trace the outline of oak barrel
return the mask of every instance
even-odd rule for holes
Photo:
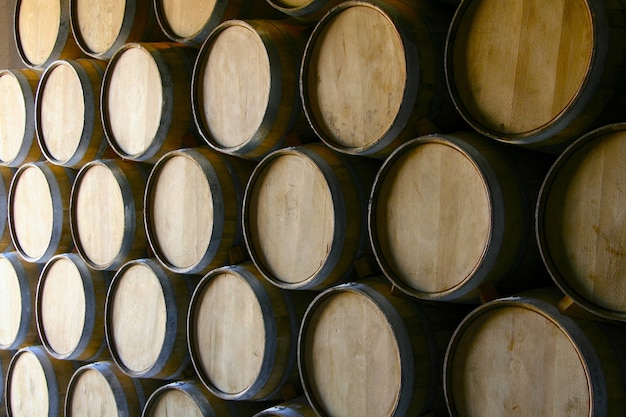
[[[84,53],[94,58],[102,60],[110,59],[117,50],[128,42],[159,41],[166,39],[156,21],[152,0],[70,0],[69,16],[73,35],[78,45]]]
[[[49,355],[58,359],[85,361],[91,361],[108,356],[108,352],[104,329],[104,308],[110,277],[106,272],[92,270],[76,253],[58,254],[45,264],[39,278],[36,295],[36,315],[38,332],[43,346]]]
[[[307,44],[301,68],[300,81],[301,95],[306,116],[318,136],[329,146],[342,152],[382,159],[403,142],[416,136],[425,128],[430,131],[433,124],[446,131],[454,130],[456,115],[446,91],[443,63],[445,36],[450,18],[448,13],[427,1],[371,0],[369,1],[346,1],[331,9],[317,24]]]
[[[495,416],[520,417],[533,416],[542,417],[557,416],[586,417],[623,415],[626,409],[625,392],[624,329],[615,324],[575,318],[562,314],[557,306],[560,296],[556,291],[527,293],[520,296],[498,299],[483,305],[471,312],[458,327],[448,347],[444,367],[444,384],[447,404],[451,416]]]
[[[310,405],[305,395],[297,397],[268,408],[255,415],[254,417],[317,417],[318,415]]]
[[[544,262],[554,280],[561,289],[580,305],[598,315],[615,320],[626,320],[625,284],[626,270],[626,225],[623,214],[623,208],[626,204],[626,181],[623,174],[624,162],[626,155],[626,124],[621,123],[603,127],[584,135],[562,153],[545,178],[537,208],[537,237]]]
[[[0,413],[1,416],[6,417],[5,396],[5,378],[11,358],[15,352],[10,350],[0,350]]]
[[[200,46],[217,26],[224,21],[232,19],[243,19],[252,18],[257,19],[278,18],[277,14],[266,1],[250,0],[216,0],[208,2],[203,0],[154,0],[154,6],[158,22],[165,34],[174,42],[196,46]]]
[[[26,262],[15,252],[0,253],[0,350],[16,350],[22,347],[39,344],[36,326],[35,309],[35,299],[37,282],[41,269],[40,265]]]
[[[20,57],[27,66],[38,69],[45,69],[51,62],[61,59],[73,59],[82,56],[82,52],[77,45],[70,29],[70,13],[69,6],[70,0],[15,0],[14,31],[17,50]]]
[[[69,252],[72,248],[73,244],[70,228],[69,209],[71,188],[76,174],[74,170],[54,165],[48,162],[31,162],[21,166],[14,175],[9,192],[8,203],[8,217],[12,241],[17,252],[27,261],[37,263],[45,263],[56,254]]]
[[[74,364],[70,361],[61,361],[48,356],[42,346],[30,346],[19,350],[12,358],[6,376],[6,407],[7,417],[58,417],[63,415],[63,407],[68,383],[74,371]]]
[[[140,417],[148,397],[163,383],[157,380],[132,378],[120,371],[112,361],[99,361],[83,365],[74,372],[68,384],[64,410],[64,417]]]
[[[445,407],[441,377],[444,352],[453,331],[460,321],[452,308],[417,303],[409,298],[391,293],[391,285],[383,279],[369,279],[354,283],[341,284],[326,290],[317,296],[308,308],[300,329],[298,344],[298,362],[302,383],[309,402],[319,416],[356,417],[367,415],[383,417],[425,415],[430,412],[440,412]]]
[[[559,153],[576,138],[595,127],[615,109],[619,120],[624,118],[623,91],[625,85],[626,47],[623,41],[626,34],[624,5],[622,1],[585,0],[529,1],[470,0],[462,3],[458,8],[449,30],[445,63],[449,91],[460,113],[470,125],[483,134],[498,140],[547,152]]]
[[[343,2],[345,0],[267,0],[268,3],[278,10],[287,15],[302,21],[315,23],[319,20],[333,7]]]
[[[0,166],[0,252],[9,252],[13,249],[8,220],[8,200],[10,185],[16,169]]]
[[[292,22],[269,20],[229,20],[219,25],[204,42],[198,56],[194,72],[192,90],[192,101],[195,123],[207,143],[219,151],[249,159],[258,160],[275,149],[286,146],[288,134],[306,136],[308,131],[296,125],[304,117],[298,88],[298,73],[306,39],[305,27],[296,25]]]
[[[194,48],[172,43],[154,43],[128,43],[118,49],[109,62],[102,82],[101,101],[102,121],[105,133],[111,147],[124,159],[154,163],[167,152],[181,147],[195,129],[190,102],[190,94],[193,65],[197,52]]]
[[[3,69],[0,73],[0,165],[17,168],[24,163],[37,161],[42,157],[41,151],[37,143],[35,127],[35,99],[37,87],[40,80],[40,72],[30,69],[13,70]]]
[[[98,270],[116,270],[122,265],[132,259],[144,257],[148,246],[143,223],[143,195],[148,174],[148,168],[140,163],[111,159],[92,161],[83,166],[77,175],[71,190],[70,210],[71,232],[78,253],[91,268]]]
[[[163,269],[156,261],[149,259],[138,259],[126,263],[116,273],[109,288],[106,299],[105,316],[105,331],[110,352],[117,366],[125,373],[134,378],[174,379],[188,374],[187,370],[190,366],[187,344],[186,323],[187,311],[193,290],[197,282],[193,276],[173,274]]]
[[[252,171],[252,164],[242,160],[221,154],[207,147],[198,147],[172,151],[163,156],[152,169],[146,185],[144,216],[147,237],[151,248],[155,255],[164,266],[173,272],[193,274],[204,274],[215,268],[229,264],[231,250],[244,247],[241,214],[245,186]]]
[[[195,290],[189,307],[188,322],[188,344],[193,365],[200,380],[214,395],[226,400],[270,400],[280,398],[281,390],[288,385],[298,391],[299,385],[296,363],[297,331],[303,311],[312,297],[302,292],[295,294],[280,289],[265,280],[251,262],[238,265],[219,268],[206,274]]]
[[[87,162],[102,157],[108,146],[102,127],[100,115],[100,93],[102,78],[107,63],[92,59],[82,59],[78,60],[59,60],[50,64],[41,77],[35,101],[36,129],[39,145],[46,159],[54,164],[78,169]]]
[[[479,290],[481,285],[494,284],[502,293],[509,293],[538,286],[541,278],[550,281],[543,267],[534,235],[534,209],[542,180],[550,161],[516,148],[512,149],[473,133],[458,133],[453,135],[428,135],[411,140],[399,147],[385,162],[379,171],[370,197],[369,226],[371,242],[378,262],[386,276],[401,290],[412,296],[428,300],[466,302],[479,302]]]

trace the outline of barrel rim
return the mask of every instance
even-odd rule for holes
[[[273,365],[276,358],[276,351],[271,347],[277,343],[278,335],[278,330],[273,307],[269,294],[251,270],[242,265],[229,265],[212,270],[203,277],[195,288],[190,301],[187,316],[187,341],[190,358],[199,380],[213,395],[225,400],[250,400],[255,398],[269,381]],[[205,289],[210,282],[219,274],[231,274],[244,281],[250,288],[259,301],[258,305],[262,313],[265,333],[265,343],[261,368],[257,377],[248,387],[237,393],[229,393],[222,391],[213,384],[203,368],[196,347],[197,335],[193,323],[198,305],[201,304]]]
[[[158,24],[162,31],[169,39],[175,42],[195,46],[200,46],[214,29],[220,24],[226,11],[228,5],[228,1],[220,0],[216,0],[213,12],[202,28],[192,35],[185,37],[177,35],[169,23],[168,23],[161,5],[161,0],[153,0],[153,6]]]
[[[148,178],[144,194],[144,224],[148,241],[155,256],[164,267],[175,273],[195,274],[207,268],[213,261],[221,245],[224,231],[224,225],[225,211],[224,204],[219,204],[223,199],[222,187],[217,173],[212,165],[211,161],[194,148],[184,148],[171,151],[162,156],[153,167]],[[183,157],[193,162],[204,174],[211,192],[211,197],[213,201],[214,220],[211,234],[212,238],[202,257],[195,263],[187,267],[180,267],[167,260],[160,247],[153,224],[152,202],[150,197],[152,196],[161,171],[171,158]],[[220,159],[220,154],[215,156]]]
[[[15,78],[23,94],[25,107],[25,119],[24,134],[22,140],[22,145],[13,159],[8,161],[0,161],[0,165],[15,168],[19,168],[23,164],[29,153],[33,143],[37,141],[36,137],[35,120],[35,99],[37,86],[32,87],[23,71],[33,71],[36,75],[38,84],[40,75],[39,70],[35,69],[18,70],[6,69],[0,69],[0,77],[9,75]]]
[[[371,190],[368,207],[368,229],[370,241],[376,260],[385,276],[398,288],[407,295],[426,300],[448,301],[460,298],[477,289],[485,280],[496,261],[497,256],[504,241],[505,237],[498,226],[504,224],[506,218],[501,186],[498,181],[489,162],[472,143],[464,141],[457,136],[445,134],[434,134],[419,137],[409,140],[397,148],[392,153],[384,162],[377,174]],[[395,162],[402,158],[406,151],[425,144],[437,144],[450,147],[466,158],[474,167],[483,180],[486,195],[491,208],[490,212],[488,236],[482,253],[476,264],[463,279],[453,286],[443,291],[431,292],[417,290],[407,283],[394,269],[386,259],[384,252],[379,242],[376,221],[378,196],[382,191],[387,175],[394,167]]]
[[[0,241],[7,241],[4,247],[0,246],[0,252],[9,252],[13,250],[13,245],[11,240],[8,219],[8,193],[11,181],[17,169],[8,167],[0,166],[0,237]]]
[[[329,274],[333,272],[340,259],[345,238],[346,216],[345,202],[336,176],[332,168],[323,157],[318,154],[315,149],[324,145],[310,144],[279,149],[272,152],[262,159],[255,167],[246,186],[243,205],[242,218],[244,240],[252,261],[263,276],[269,281],[281,289],[311,289],[323,283]],[[304,158],[313,164],[317,170],[324,178],[333,199],[334,224],[332,244],[318,269],[302,281],[294,283],[282,281],[279,277],[275,277],[269,269],[265,267],[262,257],[254,246],[253,235],[249,222],[251,201],[254,188],[261,172],[271,164],[274,159],[278,158],[283,155],[291,155]]]
[[[542,142],[562,134],[585,110],[586,105],[591,101],[600,82],[608,54],[609,34],[607,19],[600,11],[604,9],[603,2],[599,0],[584,0],[588,7],[592,25],[593,45],[592,52],[585,76],[576,93],[562,111],[545,124],[527,132],[512,134],[505,134],[484,126],[473,117],[465,108],[456,88],[453,71],[454,35],[461,23],[465,10],[470,7],[471,1],[461,1],[455,12],[447,33],[444,56],[444,71],[449,94],[457,111],[466,122],[474,129],[481,134],[492,139],[509,144],[519,144],[527,146],[541,146]],[[555,146],[560,148],[571,139],[567,138],[560,138]],[[550,147],[546,145],[546,151],[555,152]]]
[[[175,391],[183,393],[193,401],[204,415],[211,416],[214,412],[213,408],[207,398],[201,391],[197,384],[201,383],[190,380],[182,380],[169,383],[158,388],[150,395],[145,404],[141,417],[150,417],[152,410],[158,403],[162,396],[171,391]]]
[[[177,341],[177,327],[180,320],[176,303],[176,295],[169,274],[154,260],[147,258],[142,258],[129,261],[120,267],[113,277],[107,291],[104,315],[104,326],[106,339],[112,359],[122,372],[132,378],[154,378],[159,376],[163,371],[168,359],[174,350]],[[123,279],[123,275],[128,269],[138,265],[143,266],[150,269],[162,289],[163,299],[166,307],[165,312],[165,329],[163,343],[159,352],[153,363],[146,370],[133,370],[126,365],[116,348],[115,338],[112,328],[112,307],[119,282]],[[176,370],[174,375],[169,375],[170,379],[180,373],[186,364],[184,359],[180,369]]]
[[[84,165],[77,173],[71,189],[69,208],[70,228],[75,248],[80,256],[90,268],[97,270],[114,270],[120,267],[125,261],[132,248],[136,229],[136,223],[135,202],[130,184],[119,164],[128,162],[113,159],[105,159],[101,160],[93,160]],[[76,198],[82,179],[87,171],[94,166],[102,166],[109,170],[119,186],[124,206],[125,227],[130,229],[130,233],[124,234],[119,252],[108,262],[104,264],[98,264],[89,258],[82,245],[80,239],[76,217]],[[132,164],[136,169],[140,169],[140,165]]]
[[[452,383],[450,365],[454,354],[464,333],[471,325],[474,319],[494,309],[511,307],[527,309],[542,316],[558,328],[572,342],[572,346],[577,352],[587,378],[590,397],[590,415],[601,415],[607,412],[607,403],[606,398],[600,398],[607,393],[600,360],[590,341],[578,324],[576,320],[561,313],[557,307],[546,301],[525,295],[503,297],[478,306],[463,319],[454,332],[446,350],[443,366],[443,386],[447,409],[451,416],[457,417],[459,414],[454,406],[454,399],[451,390]]]
[[[0,349],[5,350],[17,350],[23,347],[29,329],[34,323],[34,311],[35,307],[32,303],[32,292],[29,283],[29,275],[21,257],[17,252],[0,253],[0,258],[6,259],[11,265],[15,269],[18,283],[21,292],[23,292],[23,297],[21,305],[20,323],[17,332],[16,337],[11,344],[4,344],[0,343]]]
[[[375,0],[346,0],[331,8],[316,24],[307,41],[300,69],[298,80],[303,111],[310,127],[320,139],[330,148],[341,153],[363,156],[375,156],[393,143],[408,123],[417,97],[420,74],[420,59],[417,47],[412,40],[410,24],[403,15],[390,4]],[[360,147],[354,147],[342,146],[321,128],[313,113],[308,92],[308,69],[311,58],[311,53],[317,41],[330,21],[339,13],[351,7],[367,7],[378,11],[395,29],[404,49],[406,77],[403,95],[400,106],[388,130],[380,137],[368,145]]]
[[[535,209],[535,235],[540,254],[544,264],[555,284],[566,294],[587,311],[604,318],[622,321],[626,321],[626,310],[620,312],[597,305],[578,292],[568,281],[568,277],[562,274],[557,263],[552,258],[545,227],[546,207],[547,203],[550,198],[550,191],[559,176],[560,172],[568,163],[571,157],[597,139],[601,139],[605,134],[626,131],[626,121],[603,126],[591,131],[577,139],[566,148],[559,156],[550,168],[541,186]]]

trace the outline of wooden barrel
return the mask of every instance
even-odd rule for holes
[[[39,279],[36,296],[36,315],[38,332],[42,343],[49,355],[58,359],[85,361],[92,361],[108,356],[108,352],[104,329],[104,308],[110,276],[104,272],[91,270],[77,254],[56,255],[44,266]]]
[[[9,252],[13,249],[12,244],[8,219],[8,200],[10,185],[15,172],[15,170],[11,168],[0,166],[0,252]]]
[[[612,323],[603,323],[566,316],[555,306],[560,297],[553,294],[529,293],[518,297],[504,298],[482,305],[467,316],[457,329],[448,347],[444,368],[444,382],[447,405],[451,416],[471,416],[504,415],[511,417],[534,416],[539,417],[558,416],[586,417],[623,415],[626,410],[624,329]]]
[[[315,23],[319,20],[333,7],[343,2],[345,0],[266,0],[271,6],[285,14],[302,21]]]
[[[8,350],[0,350],[0,413],[1,416],[6,417],[5,396],[5,377],[8,370],[8,367],[13,355],[15,352]]]
[[[206,146],[205,148],[190,148],[172,151],[162,157],[153,168],[146,184],[144,216],[146,231],[150,246],[155,255],[164,266],[173,272],[197,274],[206,273],[215,268],[229,264],[232,250],[244,247],[241,219],[244,189],[252,170],[252,165],[244,161],[220,154]]]
[[[132,377],[141,378],[173,379],[185,375],[190,365],[187,347],[186,314],[194,287],[197,282],[193,276],[172,274],[166,271],[155,261],[148,259],[137,259],[124,264],[115,275],[108,291],[105,310],[105,330],[110,352],[116,364],[123,372]]]
[[[223,21],[239,18],[243,19],[248,18],[262,19],[269,18],[277,18],[275,11],[270,7],[266,1],[250,0],[216,0],[209,2],[201,0],[154,0],[154,6],[159,24],[166,35],[174,42],[196,46],[200,46],[214,29]]]
[[[320,144],[312,144],[275,151],[257,165],[247,186],[243,212],[244,235],[247,247],[254,262],[266,278],[279,287],[289,289],[322,289],[346,279],[354,272],[354,263],[370,254],[366,228],[367,201],[372,179],[367,177],[377,170],[372,165],[362,166],[366,161],[338,153]]]
[[[22,163],[33,162],[41,158],[41,150],[37,144],[35,128],[35,96],[40,77],[39,72],[30,69],[14,70],[2,69],[0,73],[0,165],[18,168]]]
[[[190,101],[191,81],[196,52],[191,48],[171,43],[129,43],[120,48],[110,60],[102,82],[101,106],[103,126],[111,147],[124,159],[154,163],[163,155],[169,151],[183,147],[186,136],[193,131],[193,119]]]
[[[346,1],[335,7],[318,22],[307,44],[300,77],[301,95],[306,115],[318,136],[331,147],[342,152],[382,159],[403,142],[416,136],[430,132],[433,124],[446,131],[455,130],[456,115],[447,97],[442,59],[449,16],[427,1],[372,0],[367,2],[359,1]]]
[[[100,361],[83,365],[74,372],[68,385],[64,411],[65,417],[140,417],[148,397],[163,383],[156,380],[131,378],[120,371],[112,361]]]
[[[71,231],[78,253],[91,268],[98,270],[116,270],[127,261],[146,256],[147,242],[143,225],[143,194],[148,175],[147,169],[143,164],[111,159],[90,161],[78,172],[71,191],[70,211]]]
[[[71,33],[70,24],[69,0],[15,0],[14,30],[17,49],[21,59],[28,66],[32,68],[44,69],[53,61],[61,59],[72,59],[80,57],[82,54]]]
[[[534,235],[534,209],[543,177],[549,166],[542,158],[519,149],[510,149],[476,134],[459,133],[454,135],[430,135],[414,139],[401,146],[385,161],[377,176],[370,199],[369,224],[371,242],[378,262],[387,277],[404,292],[418,298],[440,301],[478,302],[480,285],[493,284],[504,294],[537,286],[540,278],[546,278]]]
[[[422,415],[445,408],[441,379],[443,355],[453,331],[460,320],[453,314],[450,307],[437,307],[412,302],[409,298],[391,294],[391,285],[383,280],[369,280],[339,285],[320,293],[308,308],[301,327],[298,344],[298,361],[301,378],[308,400],[319,416],[359,417],[366,415],[386,417]]]
[[[95,0],[71,0],[69,15],[73,34],[79,47],[88,55],[94,58],[103,60],[110,59],[117,50],[127,43],[131,42],[154,41],[164,40],[165,37],[156,21],[152,0],[111,0],[107,1]]]
[[[450,93],[460,113],[477,131],[495,139],[548,152],[559,153],[569,143],[598,124],[613,109],[618,110],[620,121],[624,117],[624,105],[616,101],[624,99],[622,92],[625,84],[626,48],[623,40],[626,35],[624,4],[620,1],[532,1],[470,0],[459,7],[451,25],[447,43],[446,72]]]
[[[626,303],[623,296],[626,292],[625,277],[626,243],[624,239],[626,228],[621,212],[626,202],[626,182],[622,173],[623,159],[626,154],[626,123],[605,126],[585,135],[563,152],[545,178],[537,208],[537,235],[544,262],[553,279],[563,291],[579,304],[598,315],[617,320],[626,320]]]
[[[54,165],[47,162],[34,162],[22,165],[14,175],[9,192],[8,205],[8,217],[12,241],[15,248],[26,261],[38,263],[45,263],[56,254],[69,252],[73,246],[72,238],[70,230],[69,209],[71,187],[75,177],[75,170]]]
[[[79,168],[87,162],[102,157],[108,146],[102,127],[100,115],[100,91],[103,74],[107,63],[92,59],[56,61],[49,65],[41,78],[36,98],[36,130],[40,148],[47,160],[58,165],[74,168]]]
[[[170,416],[199,417],[219,417],[252,416],[254,412],[261,408],[264,402],[232,401],[227,401],[215,396],[197,379],[188,379],[167,384],[154,391],[146,403],[141,417],[166,417]]]
[[[188,324],[188,340],[191,359],[199,379],[214,395],[226,400],[268,400],[280,398],[281,390],[288,386],[298,391],[299,385],[296,363],[297,331],[303,311],[312,297],[306,292],[295,294],[281,290],[265,280],[251,262],[215,269],[204,277],[195,290],[189,307]]]
[[[35,314],[35,299],[37,282],[41,268],[38,264],[26,263],[16,252],[0,253],[0,350],[16,350],[22,347],[38,343]]]
[[[280,404],[266,409],[255,415],[254,417],[317,417],[318,415],[310,405],[306,397],[307,396],[300,396],[284,402]]]
[[[299,67],[306,39],[303,26],[297,26],[290,22],[266,20],[229,20],[219,25],[204,43],[197,58],[192,87],[192,102],[195,121],[199,131],[207,143],[219,151],[249,159],[259,159],[277,148],[287,146],[287,135],[299,130],[302,137],[308,133],[303,128],[296,129],[296,124],[303,116],[297,83]]]
[[[14,356],[9,365],[6,378],[6,407],[7,417],[61,417],[68,383],[74,371],[74,364],[70,361],[62,361],[49,357],[42,346],[31,346],[19,350]]]

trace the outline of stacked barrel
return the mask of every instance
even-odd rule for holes
[[[444,0],[16,0],[14,20],[15,43],[25,67],[0,69],[0,325],[1,417],[62,416],[376,416],[622,416],[626,410],[626,297],[626,176],[626,93],[626,11],[621,1],[605,0]]]

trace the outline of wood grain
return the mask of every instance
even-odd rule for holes
[[[158,9],[161,20],[166,23],[162,25],[167,29],[166,32],[177,38],[181,39],[190,38],[202,31],[208,23],[216,14],[218,5],[223,2],[216,0],[203,1],[201,0],[183,1],[177,0],[160,0],[154,3],[159,5]]]
[[[126,16],[127,1],[121,0],[106,1],[92,0],[76,0],[72,6],[72,19],[74,26],[74,30],[78,35],[82,47],[91,53],[98,55],[106,52],[113,47],[118,38],[122,34],[122,30]]]
[[[72,380],[72,388],[67,402],[68,416],[101,417],[117,417],[120,415],[118,405],[119,402],[124,402],[119,392],[115,393],[111,384],[102,373],[95,369],[85,369],[77,377]]]
[[[248,402],[228,402],[217,397],[207,390],[207,389],[198,379],[192,378],[184,381],[170,383],[161,387],[153,393],[146,403],[143,413],[144,417],[159,417],[178,416],[201,417],[209,415],[213,417],[227,417],[232,415],[234,409],[238,410],[241,415],[247,415],[248,411],[244,411],[239,404],[243,406],[252,404]]]
[[[48,61],[56,47],[57,40],[60,35],[60,29],[62,14],[63,1],[51,0],[21,0],[17,2],[16,30],[19,35],[19,43],[20,49],[26,61],[34,66],[42,66]]]

